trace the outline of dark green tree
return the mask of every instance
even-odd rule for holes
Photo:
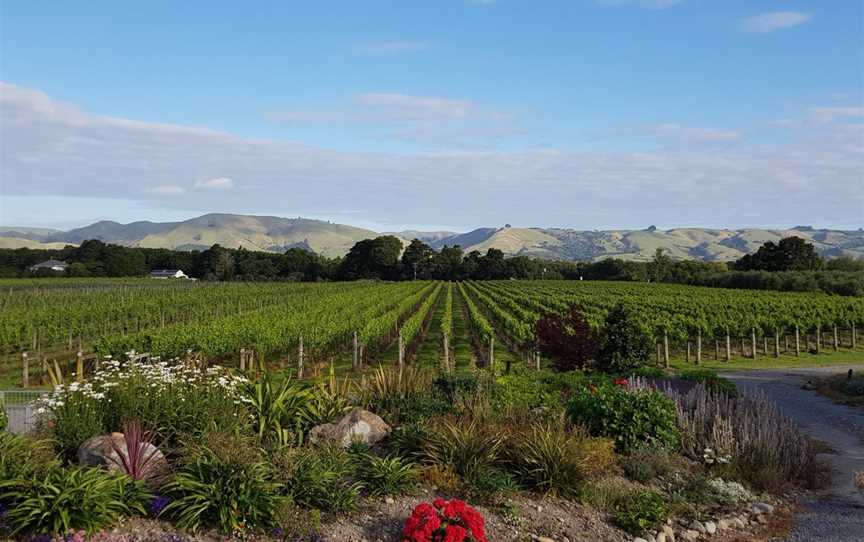
[[[417,239],[413,239],[404,252],[401,257],[402,279],[427,279],[431,277],[432,271],[432,263],[435,252],[430,246]]]
[[[622,373],[633,370],[646,364],[649,360],[653,350],[653,342],[649,333],[638,323],[630,310],[622,304],[618,304],[610,310],[605,319],[602,344],[597,357],[597,366],[601,371],[613,373]]]
[[[402,243],[396,236],[381,236],[374,239],[361,240],[354,245],[346,256],[341,265],[339,273],[340,278],[347,280],[366,279],[375,279],[394,280],[399,278],[399,271],[400,255],[402,251]]]
[[[782,238],[778,243],[770,241],[763,244],[755,253],[746,255],[739,259],[734,266],[736,270],[772,271],[808,271],[817,270],[822,266],[823,261],[816,251],[814,245],[797,236]]]

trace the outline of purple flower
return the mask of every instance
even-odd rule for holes
[[[166,542],[183,542],[183,537],[177,534],[171,533],[166,536]]]
[[[284,531],[282,528],[278,527],[274,528],[272,532],[272,536],[276,538],[283,538],[284,536]]]
[[[155,517],[160,515],[165,508],[171,501],[171,497],[160,495],[156,495],[148,504],[148,510],[151,515]]]

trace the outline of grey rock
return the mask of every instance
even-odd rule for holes
[[[717,530],[724,531],[735,527],[734,521],[726,518],[722,518],[717,521]]]
[[[633,539],[633,542],[649,542],[645,539],[640,537],[637,537]]]
[[[102,467],[110,471],[125,472],[122,466],[123,462],[118,452],[128,459],[129,454],[125,438],[122,433],[115,432],[107,435],[100,435],[91,438],[80,444],[77,455],[79,464],[83,466]],[[157,477],[166,473],[168,468],[167,461],[161,451],[152,443],[144,442],[141,451],[142,457],[150,457],[144,467],[145,473],[144,478]]]
[[[683,540],[688,542],[692,542],[698,540],[701,535],[698,531],[690,529],[684,531],[681,535]]]
[[[697,520],[693,520],[687,526],[689,530],[692,530],[696,531],[700,533],[704,533],[706,532],[706,528],[705,527],[701,522]]]
[[[656,537],[655,542],[667,542],[667,538],[665,533],[663,532],[659,532]]]
[[[314,427],[310,432],[309,436],[311,442],[328,441],[335,442],[346,448],[350,446],[352,442],[358,441],[368,445],[373,445],[388,437],[391,432],[390,426],[385,423],[383,419],[373,413],[360,408],[355,408],[348,413],[336,424],[328,423]]]
[[[675,542],[676,539],[674,531],[669,524],[662,527],[662,533],[665,534],[666,542]]]
[[[752,505],[751,509],[754,513],[759,514],[772,514],[776,508],[774,506],[764,502],[760,502]]]
[[[714,535],[717,531],[717,527],[715,523],[712,521],[705,521],[704,524],[705,532],[710,535]]]

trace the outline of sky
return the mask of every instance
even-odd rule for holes
[[[180,220],[209,212],[302,216],[388,231],[413,228],[463,230],[504,225],[593,229],[661,227],[789,227],[797,225],[847,229],[864,228],[864,4],[859,0],[331,0],[283,2],[153,1],[149,2],[0,0],[0,224],[68,228],[100,220]]]

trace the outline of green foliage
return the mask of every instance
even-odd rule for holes
[[[644,491],[635,494],[624,500],[618,506],[613,515],[613,519],[618,526],[630,533],[636,535],[641,534],[650,529],[658,527],[666,520],[669,514],[667,506],[662,496],[656,493],[648,491]]]
[[[298,505],[309,508],[315,508],[329,512],[349,511],[356,507],[362,485],[354,480],[354,466],[348,453],[338,445],[326,444],[285,451],[286,456],[280,472],[286,491]]]
[[[605,318],[602,345],[597,356],[597,367],[602,371],[612,373],[624,373],[640,368],[648,362],[652,353],[654,344],[649,334],[637,320],[633,312],[621,303],[611,309]]]
[[[445,374],[437,377],[433,382],[434,393],[441,396],[447,403],[455,403],[458,398],[475,392],[478,388],[478,379],[476,375],[472,374]]]
[[[367,453],[359,456],[356,461],[357,465],[357,474],[365,489],[372,495],[392,495],[405,493],[416,485],[419,474],[419,468],[413,463],[407,462],[399,456],[381,457]]]
[[[673,473],[685,470],[680,458],[672,451],[666,448],[659,448],[645,447],[634,450],[621,459],[621,464],[628,478],[641,483],[648,483],[659,478],[665,478]]]
[[[5,411],[4,406],[2,400],[0,400],[0,432],[5,431],[8,425],[8,417]]]
[[[388,440],[389,448],[395,453],[406,458],[420,458],[423,454],[423,447],[431,430],[428,423],[421,421],[406,424],[394,428]]]
[[[244,394],[252,400],[249,404],[254,418],[254,425],[258,440],[264,443],[287,444],[295,442],[303,436],[304,420],[309,414],[313,400],[313,393],[303,386],[293,381],[286,375],[278,383],[276,376],[269,372],[264,372],[258,380],[247,384]]]
[[[235,454],[228,454],[204,447],[195,459],[184,465],[172,481],[164,487],[164,492],[173,498],[162,514],[174,518],[179,527],[195,531],[204,526],[215,526],[226,534],[238,529],[261,529],[273,526],[275,516],[283,498],[279,493],[279,484],[275,482],[272,470],[268,463],[257,458],[247,461]]]
[[[485,425],[474,420],[442,420],[432,426],[423,449],[423,458],[425,462],[450,467],[468,484],[481,478],[497,467],[505,440],[505,435],[499,428]]]
[[[719,376],[716,371],[709,369],[692,369],[681,371],[677,376],[684,380],[696,382],[705,386],[706,390],[717,393],[721,393],[733,396],[737,395],[737,389],[733,383],[727,379]]]
[[[593,435],[614,438],[619,451],[626,452],[645,445],[664,446],[673,446],[677,443],[676,411],[674,402],[660,392],[647,390],[629,391],[619,386],[603,385],[582,390],[575,394],[568,406],[568,412],[573,423],[585,425]]]
[[[108,526],[122,517],[134,513],[145,514],[145,503],[151,498],[141,483],[119,474],[111,474],[99,469],[74,467],[69,469],[51,468],[44,474],[31,478],[20,478],[0,481],[0,501],[12,503],[5,517],[16,533],[64,533],[71,529],[91,532]]]
[[[28,479],[44,476],[50,470],[60,465],[54,454],[52,442],[45,440],[37,440],[27,436],[4,432],[0,432],[0,481],[22,479]]]
[[[508,466],[523,485],[539,491],[568,495],[576,494],[580,486],[585,480],[594,475],[608,470],[615,464],[614,442],[610,439],[593,439],[577,432],[568,432],[559,424],[536,424],[528,429],[515,435],[506,448]]]

